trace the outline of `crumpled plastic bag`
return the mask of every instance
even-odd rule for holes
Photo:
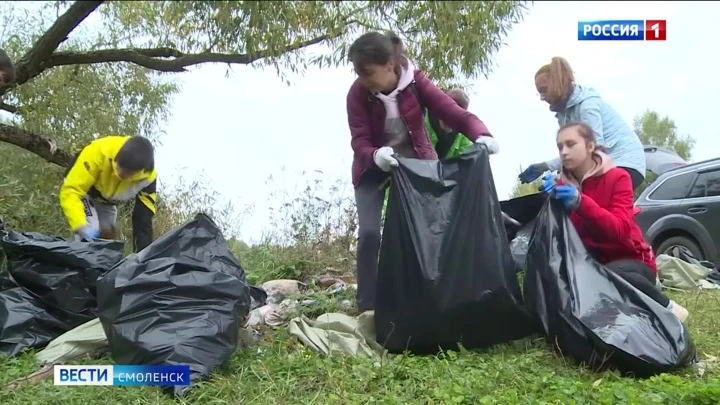
[[[250,312],[248,321],[246,322],[246,326],[253,327],[265,326],[276,327],[282,326],[286,322],[288,317],[297,306],[297,301],[286,299],[278,304],[268,304],[261,307],[257,308]]]
[[[266,302],[272,304],[278,304],[288,297],[302,293],[308,289],[307,285],[297,280],[287,279],[279,279],[275,280],[267,281],[260,286],[267,294],[267,298]]]
[[[108,271],[122,259],[123,241],[109,241],[79,242],[34,232],[19,233],[6,228],[0,231],[0,248],[6,256],[7,272],[3,272],[2,283],[4,290],[0,291],[0,353],[11,358],[27,348],[41,348],[62,334],[96,317],[96,283],[98,276]]]
[[[524,270],[525,262],[533,230],[535,226],[535,221],[534,219],[522,227],[516,234],[514,239],[510,243],[510,250],[517,269],[520,270]]]
[[[140,252],[127,257],[98,281],[98,313],[109,342],[109,347],[116,364],[189,364],[191,384],[206,378],[235,352],[240,342],[239,330],[251,306],[250,289],[246,283],[244,270],[230,250],[220,230],[206,215],[198,214],[195,219],[165,234]],[[188,392],[189,386],[169,387],[177,397]]]
[[[535,219],[544,205],[547,198],[545,194],[539,193],[518,197],[500,202],[501,208],[505,214],[520,224],[520,229],[508,229],[509,225],[506,222],[506,231],[510,240],[510,249],[515,265],[518,270],[525,270],[525,263],[530,241],[535,224]]]

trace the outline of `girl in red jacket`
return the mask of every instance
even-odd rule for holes
[[[570,210],[570,219],[588,251],[597,261],[616,273],[645,294],[670,310],[684,323],[688,316],[687,310],[667,297],[655,287],[657,270],[655,259],[652,249],[645,241],[641,231],[634,218],[633,189],[631,178],[627,171],[615,166],[611,159],[596,145],[593,130],[582,122],[569,122],[558,131],[557,140],[561,163],[561,174],[558,180],[552,175],[545,175],[543,188],[545,192],[562,201],[565,207]]]
[[[401,39],[395,35],[370,32],[359,37],[349,48],[348,56],[358,76],[347,95],[347,111],[353,152],[352,175],[358,218],[357,276],[358,280],[357,305],[361,311],[374,309],[376,279],[381,231],[381,217],[384,198],[384,184],[388,174],[398,163],[394,156],[434,160],[439,159],[426,133],[424,110],[426,108],[449,126],[465,135],[472,141],[485,144],[490,153],[497,153],[498,147],[485,125],[473,114],[459,106],[452,98],[437,87],[403,55]]]

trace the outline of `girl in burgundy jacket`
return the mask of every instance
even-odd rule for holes
[[[370,32],[359,37],[349,48],[348,55],[358,76],[347,95],[347,110],[353,153],[352,174],[358,217],[357,276],[358,280],[357,305],[361,311],[374,309],[375,291],[381,228],[381,218],[384,195],[384,182],[392,168],[399,164],[393,155],[411,158],[434,160],[439,159],[425,129],[424,107],[454,129],[464,134],[472,141],[486,145],[490,153],[497,153],[499,147],[481,120],[460,106],[449,96],[436,86],[404,56],[400,38],[395,35]]]
[[[562,127],[557,133],[557,145],[560,153],[561,167],[560,180],[549,174],[544,177],[544,191],[563,202],[564,206],[571,211],[570,219],[588,251],[597,261],[616,273],[645,294],[670,310],[683,322],[688,318],[688,311],[655,288],[657,271],[655,259],[652,249],[645,241],[641,230],[634,219],[633,190],[631,178],[627,171],[616,166],[609,157],[596,145],[593,130],[583,122],[570,122]]]

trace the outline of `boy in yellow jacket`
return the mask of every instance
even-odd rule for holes
[[[116,235],[117,204],[135,198],[135,203],[132,217],[133,231],[133,244],[135,252],[142,250],[152,242],[153,234],[152,220],[156,209],[156,172],[154,166],[154,149],[149,140],[140,136],[108,136],[94,140],[80,151],[73,164],[67,172],[59,193],[60,204],[66,218],[77,239],[93,240],[98,238],[107,239],[115,239]]]

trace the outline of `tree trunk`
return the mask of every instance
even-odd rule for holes
[[[17,146],[34,153],[41,157],[47,161],[67,168],[71,165],[73,156],[67,152],[56,148],[55,143],[48,138],[28,132],[17,127],[3,124],[0,124],[0,142],[6,142]]]

